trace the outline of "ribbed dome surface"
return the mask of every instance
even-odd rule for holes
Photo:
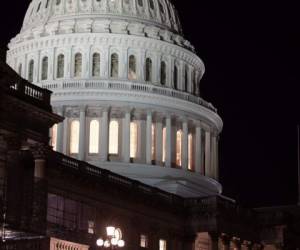
[[[180,23],[175,9],[169,0],[33,0],[30,5],[26,14],[22,30],[31,29],[54,22],[60,21],[65,22],[69,20],[78,21],[81,19],[90,19],[90,28],[93,29],[94,21],[103,19],[108,20],[115,21],[117,20],[126,21],[130,24],[136,22],[151,26],[156,26],[162,29],[166,29],[176,33],[181,33]]]

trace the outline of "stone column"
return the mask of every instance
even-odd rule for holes
[[[85,159],[86,139],[86,106],[81,106],[80,109],[80,130],[79,147],[79,152],[78,159],[82,161],[86,160]]]
[[[163,143],[163,129],[162,118],[160,117],[156,117],[155,132],[155,157],[156,165],[161,165],[162,163],[162,157],[163,147],[162,149]]]
[[[208,131],[206,131],[205,134],[205,175],[209,177],[211,177],[211,133]]]
[[[172,166],[172,120],[170,115],[167,115],[166,120],[166,153],[165,166],[169,168],[173,167]]]
[[[202,158],[202,131],[201,124],[199,123],[196,124],[195,143],[195,169],[196,173],[205,174],[203,173]]]
[[[64,110],[64,114],[65,118],[63,122],[63,154],[68,155],[69,153],[69,147],[68,149],[69,143],[69,117],[67,115],[66,110]]]
[[[130,163],[130,129],[131,115],[131,111],[129,108],[125,110],[125,112],[122,125],[123,127],[123,137],[122,146],[123,158],[123,162],[128,163]]]
[[[149,111],[147,113],[147,117],[146,134],[146,163],[150,165],[151,163],[152,165],[152,143],[153,145],[152,138],[152,113],[153,112]]]
[[[64,126],[64,122],[62,122],[57,124],[57,149],[56,147],[57,152],[63,153],[63,142]],[[64,107],[62,106],[57,108],[57,114],[61,116],[65,115],[64,114]]]
[[[101,142],[100,147],[100,159],[103,163],[104,162],[108,160],[108,149],[109,131],[109,120],[108,116],[109,112],[109,108],[104,108],[102,112],[102,116],[100,128],[101,132],[100,133]]]
[[[188,135],[189,137],[188,128],[188,121],[186,120],[184,120],[182,124],[183,133],[182,140],[182,167],[184,170],[188,170],[188,157],[189,153],[188,148]]]

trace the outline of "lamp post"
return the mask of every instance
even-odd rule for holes
[[[103,240],[103,238],[99,238],[96,242],[96,245],[99,247],[107,249],[113,249],[122,248],[125,246],[125,242],[122,238],[122,233],[121,229],[117,228],[116,228],[113,226],[110,226],[106,227],[106,236]]]

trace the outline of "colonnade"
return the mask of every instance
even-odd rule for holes
[[[121,108],[111,107],[97,107],[99,108],[85,106],[75,107],[69,107],[57,107],[56,112],[60,115],[65,117],[64,122],[57,125],[56,137],[57,141],[52,144],[57,151],[84,161],[92,162],[97,161],[103,162],[112,161],[163,166],[167,168],[180,168],[187,171],[191,171],[217,179],[218,179],[218,134],[209,125],[199,121],[178,115],[174,115],[167,113],[150,110],[142,110],[132,109],[128,107]],[[89,142],[91,138],[90,128],[89,123],[94,120],[99,121],[99,138],[98,153],[89,153]],[[113,154],[109,151],[110,145],[110,121],[117,121],[119,125],[118,130],[115,134],[118,138],[118,154]],[[70,142],[72,134],[70,128],[73,121],[79,122],[78,144],[78,152],[74,153],[70,152]],[[137,150],[135,158],[131,156],[131,123],[133,122],[137,123],[136,146]]]

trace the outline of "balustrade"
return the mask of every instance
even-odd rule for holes
[[[53,91],[63,89],[108,89],[129,91],[133,91],[150,93],[154,94],[167,96],[179,99],[188,101],[202,106],[214,112],[218,112],[216,108],[214,108],[212,104],[207,102],[201,98],[193,95],[189,93],[176,90],[159,86],[141,83],[116,80],[110,79],[112,80],[101,80],[97,81],[93,80],[69,80],[66,82],[63,80],[59,80],[48,82],[43,82],[40,86]]]

